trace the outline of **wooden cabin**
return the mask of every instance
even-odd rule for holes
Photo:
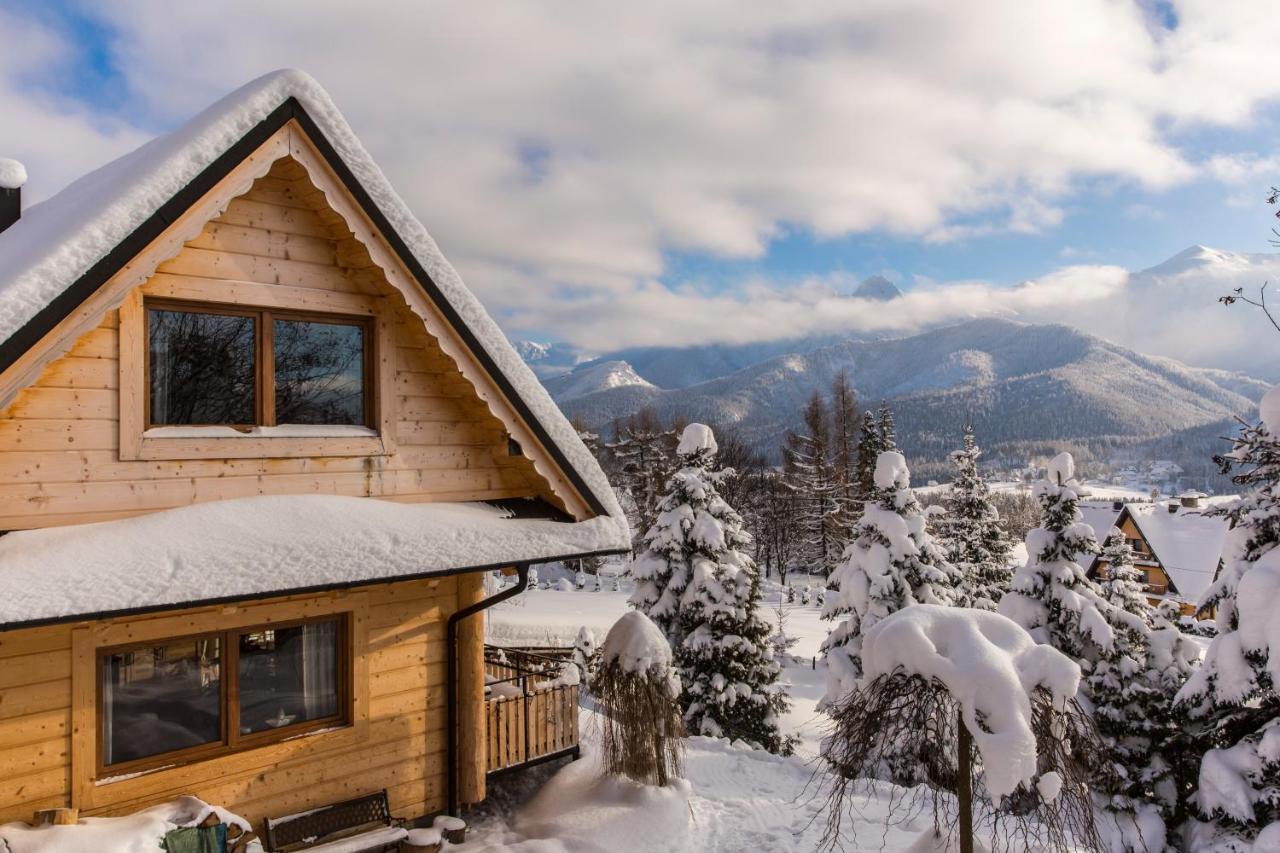
[[[255,822],[387,789],[393,814],[412,818],[483,800],[487,768],[483,610],[497,598],[485,584],[499,570],[523,579],[530,564],[627,550],[630,533],[608,483],[577,435],[369,157],[323,90],[305,74],[281,71],[251,83],[169,134],[106,166],[0,226],[0,763],[0,823],[30,819],[37,809],[71,807],[86,815],[122,814],[188,793]]]
[[[1104,528],[1094,525],[1099,541],[1104,541],[1112,527],[1120,530],[1131,548],[1135,568],[1145,575],[1145,591],[1153,605],[1165,600],[1175,601],[1184,616],[1196,615],[1197,603],[1216,577],[1221,567],[1221,554],[1228,527],[1226,518],[1204,514],[1204,496],[1197,493],[1188,494],[1162,503],[1124,503],[1117,511],[1112,525]],[[1105,578],[1108,566],[1099,556],[1088,569],[1091,576]]]

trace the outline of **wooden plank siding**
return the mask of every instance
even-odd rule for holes
[[[363,739],[339,739],[340,732],[316,733],[300,740],[313,741],[311,750],[281,761],[267,749],[249,750],[215,762],[198,762],[185,766],[178,787],[155,787],[147,776],[97,785],[93,799],[108,803],[85,808],[86,814],[123,814],[186,792],[227,807],[257,824],[265,816],[289,813],[388,787],[393,813],[415,817],[443,808],[445,792],[445,621],[457,606],[457,578],[439,578],[372,586],[363,591],[367,605],[366,640],[368,719]],[[56,626],[0,634],[0,823],[31,819],[36,809],[78,805],[72,759],[72,627]],[[312,598],[288,597],[243,606],[245,610],[263,611]],[[178,611],[99,624],[139,626],[175,615]],[[183,619],[219,618],[226,608],[181,610]]]
[[[151,276],[141,287],[144,293],[195,298],[215,292],[220,300],[279,300],[349,313],[359,304],[388,317],[389,352],[380,354],[389,381],[369,384],[389,397],[379,402],[393,413],[390,453],[361,455],[344,452],[336,439],[328,456],[298,450],[279,456],[282,439],[219,439],[236,443],[237,458],[121,459],[120,310],[111,310],[0,412],[0,531],[103,520],[199,502],[263,494],[319,493],[390,498],[401,501],[466,500],[552,494],[549,486],[526,457],[509,457],[505,428],[392,287],[295,161],[285,157]]]

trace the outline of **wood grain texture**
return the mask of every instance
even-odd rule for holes
[[[0,412],[0,529],[19,529],[106,520],[204,501],[264,494],[335,494],[407,501],[468,500],[527,495],[555,496],[528,458],[507,455],[506,428],[444,350],[338,217],[321,217],[326,198],[292,159],[283,158],[138,286],[126,292],[118,310],[109,310]],[[142,327],[144,296],[374,317],[378,345],[374,382],[381,428],[377,437],[305,438],[152,439],[142,434],[142,411],[146,389]]]
[[[63,627],[34,629],[1,635],[0,684],[0,822],[29,819],[36,808],[80,807],[85,815],[124,814],[187,792],[224,806],[254,821],[389,787],[394,813],[416,817],[442,808],[445,785],[445,621],[458,603],[456,578],[440,578],[379,585],[343,595],[280,598],[238,607],[209,607],[95,624],[73,630]],[[95,650],[100,646],[186,634],[195,631],[287,620],[331,612],[358,613],[352,632],[356,701],[368,703],[356,711],[364,727],[358,737],[350,727],[118,781],[96,783],[88,771],[96,748]],[[479,694],[468,701],[482,703]]]

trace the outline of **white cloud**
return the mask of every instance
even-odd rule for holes
[[[869,322],[844,299],[763,285],[721,296],[660,284],[667,252],[688,251],[740,259],[759,258],[782,229],[803,229],[823,239],[872,230],[936,240],[963,240],[998,232],[1037,233],[1058,227],[1074,185],[1092,178],[1156,190],[1187,180],[1198,170],[1172,140],[1171,131],[1199,123],[1247,124],[1258,105],[1280,94],[1280,78],[1263,73],[1280,38],[1280,16],[1262,15],[1248,0],[1180,0],[1177,30],[1165,32],[1135,4],[1110,0],[976,0],[967,3],[818,0],[804,4],[658,1],[644,4],[486,4],[458,1],[385,5],[291,0],[194,4],[133,0],[96,9],[118,30],[109,48],[141,115],[156,127],[170,126],[251,77],[281,66],[304,67],[326,85],[389,176],[469,281],[509,328],[549,329],[578,342],[611,343],[710,334],[699,314],[720,312],[721,335],[740,339]],[[35,187],[49,187],[137,142],[143,133],[46,97],[28,82],[64,62],[66,46],[31,25],[2,20],[12,52],[0,55],[0,153],[27,159]],[[916,289],[906,301],[924,316],[984,314],[1035,297],[1071,298],[1060,282],[1010,291],[979,284]],[[1085,268],[1091,280],[1113,281],[1108,268]]]
[[[71,46],[47,28],[0,9],[0,33],[4,33],[4,46],[0,53],[0,150],[0,156],[20,160],[27,168],[29,180],[23,194],[28,203],[48,196],[81,174],[144,143],[150,136],[119,121],[92,113],[86,107],[52,95],[40,84],[64,72],[70,57]]]

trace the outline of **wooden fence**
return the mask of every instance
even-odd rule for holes
[[[578,749],[578,685],[558,683],[561,667],[570,662],[568,653],[549,654],[544,649],[536,654],[521,650],[487,647],[485,664],[488,686],[486,701],[486,730],[487,772],[492,774],[532,764],[558,756],[576,754]]]

